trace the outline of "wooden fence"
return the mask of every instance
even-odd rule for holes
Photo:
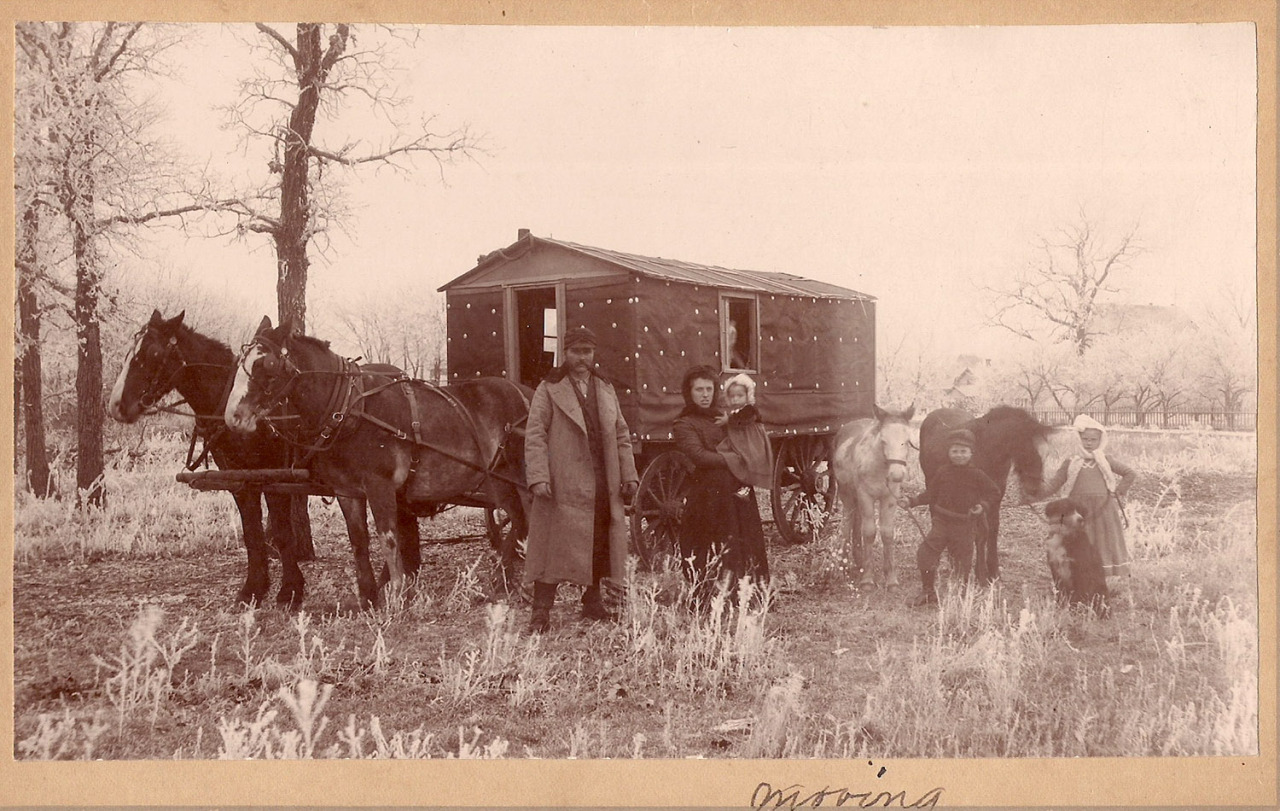
[[[1194,411],[1184,410],[1162,411],[1158,410],[1140,411],[1129,409],[1097,410],[1091,409],[1075,412],[1058,409],[1038,409],[1027,409],[1044,424],[1056,426],[1069,425],[1079,413],[1086,414],[1106,426],[1143,428],[1184,429],[1204,429],[1238,431],[1257,431],[1257,412]]]

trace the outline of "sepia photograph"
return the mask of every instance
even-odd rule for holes
[[[1217,16],[1041,16],[977,4],[917,7],[913,18],[870,5],[839,16],[633,8],[579,21],[563,10],[362,9],[349,23],[332,7],[168,10],[29,3],[11,12],[13,276],[11,762],[3,767],[20,803],[666,805],[765,808],[1034,804],[1265,803],[1275,799],[1275,3],[1245,3]],[[209,761],[286,761],[260,791],[208,775]],[[49,760],[155,767],[155,777],[94,782]],[[454,762],[372,771],[366,760]],[[1062,779],[1034,788],[1030,764]]]

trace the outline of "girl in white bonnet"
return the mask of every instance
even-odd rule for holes
[[[746,374],[739,373],[723,382],[724,398],[728,413],[716,421],[727,425],[727,435],[717,448],[735,476],[743,485],[738,492],[739,497],[751,498],[751,487],[769,488],[771,483],[773,460],[768,438],[755,404],[755,381]]]
[[[1136,477],[1135,471],[1113,456],[1107,455],[1103,450],[1106,443],[1106,428],[1094,419],[1082,414],[1072,423],[1079,436],[1081,451],[1065,460],[1057,472],[1045,485],[1044,494],[1054,494],[1065,488],[1066,495],[1082,504],[1088,511],[1085,526],[1091,541],[1102,559],[1104,573],[1109,577],[1130,575],[1129,556],[1124,536],[1125,521],[1121,500],[1131,487]]]

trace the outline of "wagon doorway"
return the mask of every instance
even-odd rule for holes
[[[560,322],[557,291],[556,287],[515,289],[516,317],[515,343],[519,382],[527,386],[536,387],[548,373],[560,363],[558,338]]]

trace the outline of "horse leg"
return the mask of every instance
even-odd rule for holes
[[[898,586],[899,582],[897,570],[893,558],[893,554],[896,536],[896,523],[897,505],[894,494],[890,493],[880,500],[880,508],[879,523],[881,540],[883,547],[883,568],[886,586]]]
[[[247,570],[246,579],[237,597],[237,603],[249,606],[260,604],[264,601],[270,585],[270,578],[268,556],[263,526],[263,518],[261,492],[247,489],[232,493],[240,514],[242,525],[242,535],[247,555]]]
[[[304,579],[298,564],[298,548],[294,532],[293,511],[294,496],[275,494],[266,496],[268,519],[268,538],[279,552],[282,568],[281,586],[276,598],[277,605],[286,607],[290,610],[296,610],[301,606],[304,592]]]
[[[870,496],[858,491],[857,496],[861,521],[859,526],[861,558],[861,572],[860,585],[870,586],[876,584],[869,558],[874,545],[877,527],[875,507],[875,502]]]
[[[845,553],[846,561],[852,564],[855,575],[860,576],[865,567],[861,546],[861,517],[857,498],[853,490],[854,485],[838,486],[838,496],[841,501],[845,524]]]
[[[401,498],[397,498],[396,505],[396,524],[400,539],[399,549],[406,576],[412,578],[418,574],[421,564],[421,541],[420,530],[417,517],[406,505],[405,501]]]
[[[991,583],[999,577],[999,565],[997,545],[1000,518],[999,513],[999,505],[995,505],[993,509],[987,514],[985,524],[986,532],[985,537],[979,537],[978,541],[985,546],[985,558],[986,562],[985,571],[980,582],[985,583]]]
[[[358,592],[362,608],[372,608],[377,604],[378,589],[369,559],[369,536],[367,522],[367,504],[364,498],[356,496],[338,496],[337,500],[342,511],[347,528],[355,565]]]
[[[385,564],[389,569],[389,595],[396,596],[404,594],[406,569],[400,534],[400,511],[397,493],[392,485],[379,482],[367,482],[365,487],[368,504],[373,516],[375,528]]]

